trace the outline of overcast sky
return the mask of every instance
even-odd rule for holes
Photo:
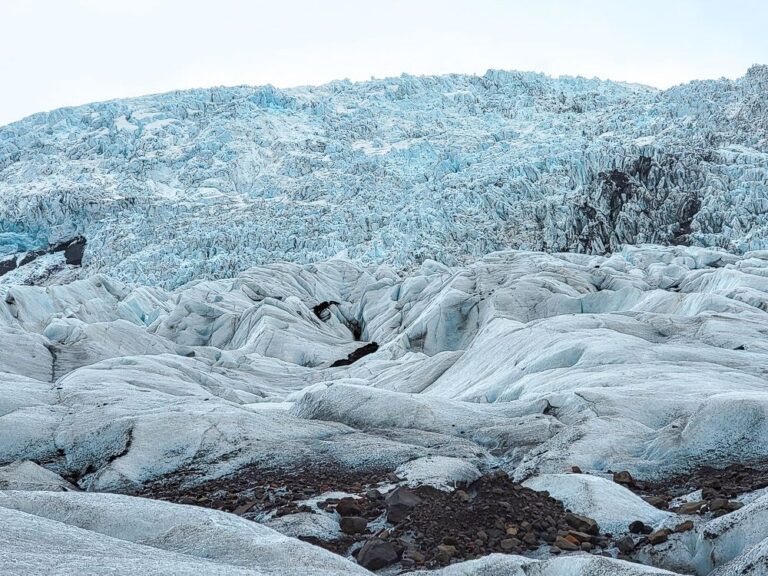
[[[321,83],[340,78],[360,80],[401,74],[483,73],[489,68],[542,71],[553,75],[568,74],[637,82],[664,88],[696,78],[740,77],[752,63],[768,63],[768,0],[314,0],[0,0],[0,126],[38,111],[107,99],[195,87],[269,83],[281,87]]]

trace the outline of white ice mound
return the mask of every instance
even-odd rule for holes
[[[79,489],[58,475],[32,461],[19,461],[0,467],[0,490],[58,491],[78,491]]]
[[[480,559],[463,562],[434,571],[417,571],[410,573],[414,576],[580,576],[651,576],[674,575],[675,573],[664,570],[609,558],[589,556],[588,555],[557,558],[541,561],[514,555],[493,554]]]
[[[610,480],[601,477],[583,474],[547,474],[528,479],[523,483],[526,487],[539,491],[548,491],[551,496],[560,501],[573,512],[596,520],[602,531],[614,534],[621,534],[627,532],[629,523],[638,520],[650,526],[657,526],[672,516],[670,513],[657,509],[626,488]]]
[[[122,575],[151,574],[286,576],[292,574],[324,575],[329,574],[371,574],[356,564],[322,549],[282,535],[262,525],[225,513],[198,508],[111,494],[24,492],[0,491],[0,515],[4,528],[0,534],[0,552],[10,560],[3,563],[3,573],[12,576],[32,576],[45,573],[66,576],[109,573]]]

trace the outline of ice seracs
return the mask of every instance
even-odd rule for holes
[[[230,277],[252,265],[288,260],[305,264],[340,256],[371,263],[387,262],[397,269],[412,269],[429,258],[450,265],[465,264],[496,250],[512,248],[602,254],[619,252],[621,245],[651,243],[722,247],[738,253],[768,248],[768,129],[765,123],[767,66],[752,66],[741,79],[691,82],[665,91],[614,82],[493,70],[481,76],[399,77],[360,83],[336,82],[323,86],[281,90],[267,86],[185,91],[55,110],[0,128],[0,262],[79,237],[88,240],[83,261],[87,275],[101,272],[130,283],[176,287],[195,279]],[[55,269],[61,262],[28,271],[34,262],[13,272],[17,281],[43,282],[52,274],[71,275],[77,271]]]

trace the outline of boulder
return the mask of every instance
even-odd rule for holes
[[[404,487],[398,487],[384,498],[387,509],[387,521],[393,524],[400,523],[421,500],[410,490]]]
[[[648,526],[641,521],[634,521],[629,524],[628,528],[631,533],[636,534],[650,534],[654,530],[649,526]]]
[[[362,510],[359,502],[353,497],[344,497],[336,504],[336,510],[341,517],[350,516],[359,516]]]
[[[366,531],[368,522],[365,518],[354,516],[345,516],[340,519],[339,525],[343,533],[351,535],[364,533]]]
[[[566,516],[566,522],[572,527],[578,531],[593,535],[599,535],[599,527],[596,521],[590,518],[572,513],[568,513]]]
[[[626,471],[622,471],[620,472],[615,472],[613,475],[613,482],[620,484],[627,486],[635,486],[635,481],[630,472]]]
[[[581,549],[579,545],[574,543],[562,536],[558,536],[554,542],[554,546],[563,551],[577,551]]]
[[[634,539],[630,536],[626,536],[616,541],[616,546],[620,552],[626,555],[630,554],[634,550],[635,546]]]
[[[666,542],[669,536],[670,531],[666,529],[662,529],[653,532],[647,536],[648,542],[652,545],[657,545]]]
[[[358,564],[369,570],[377,570],[393,564],[398,561],[398,555],[393,545],[387,541],[377,538],[372,538],[365,543],[360,550],[357,556],[357,560]]]

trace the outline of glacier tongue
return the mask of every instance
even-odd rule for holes
[[[67,108],[36,115],[0,129],[0,256],[38,249],[82,234],[88,241],[84,262],[88,273],[105,273],[127,282],[175,287],[194,279],[229,277],[251,265],[286,260],[305,264],[341,255],[371,263],[387,262],[402,270],[431,259],[453,266],[500,249],[517,248],[602,254],[619,250],[622,244],[683,244],[724,247],[735,252],[768,248],[768,128],[766,121],[768,66],[753,66],[742,79],[695,82],[662,92],[644,87],[579,78],[552,79],[540,74],[490,71],[483,76],[401,77],[362,83],[336,82],[323,86],[285,90],[243,87],[188,91]]]

